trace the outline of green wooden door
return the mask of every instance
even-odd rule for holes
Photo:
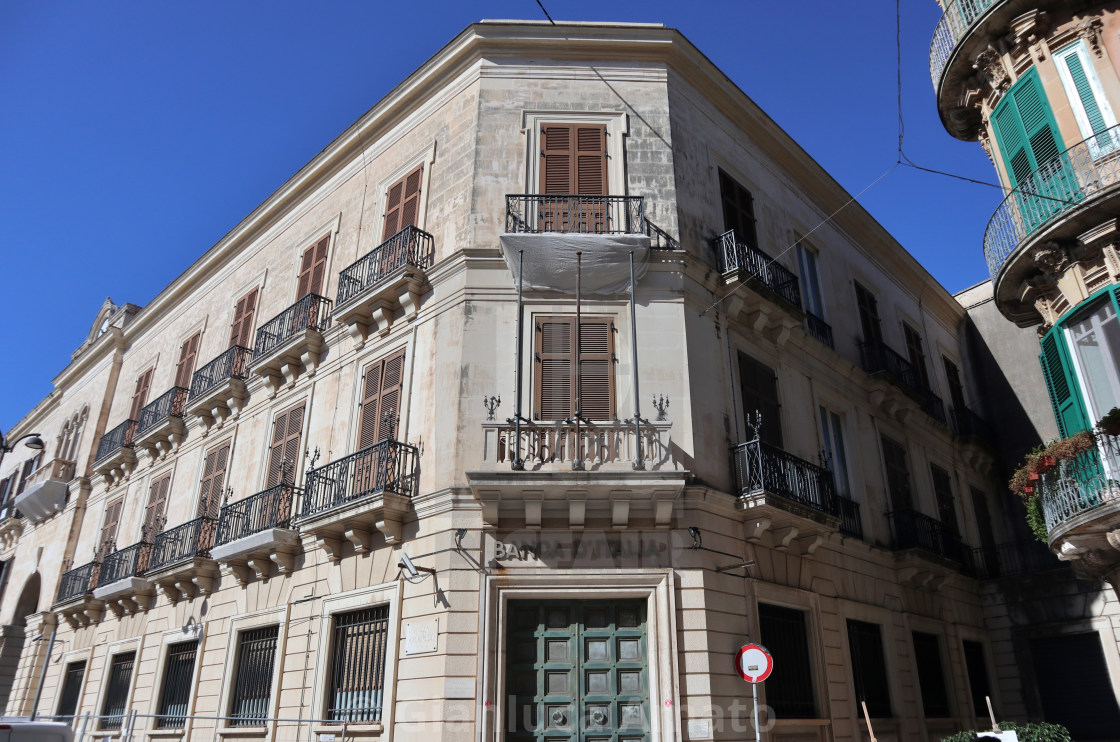
[[[543,742],[650,742],[650,722],[645,601],[515,601],[510,604],[509,630],[507,635],[506,692],[510,705],[504,725],[507,740]]]

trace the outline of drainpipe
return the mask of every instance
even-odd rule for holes
[[[57,632],[57,622],[53,627],[43,664],[43,667],[39,677],[30,717],[31,722],[36,719],[38,706],[41,699],[42,691],[46,673],[49,666],[51,656]]]

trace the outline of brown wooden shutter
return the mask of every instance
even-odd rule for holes
[[[138,420],[142,409],[145,406],[150,389],[154,368],[150,368],[144,372],[137,378],[137,382],[132,402],[130,417],[129,419]]]
[[[614,418],[615,398],[613,367],[613,330],[611,320],[603,318],[594,318],[581,320],[579,349],[580,411],[585,418],[592,420],[610,420]]]
[[[386,439],[395,437],[399,416],[405,352],[403,349],[368,366],[364,377],[363,398],[361,410],[358,447],[362,449]]]
[[[290,472],[294,473],[294,469],[299,455],[301,434],[305,408],[302,403],[276,416],[271,443],[267,486],[272,486],[280,483],[284,467],[283,462],[289,461]]]
[[[231,326],[230,347],[238,345],[245,347],[251,347],[251,335],[253,328],[253,321],[257,302],[258,288],[254,289],[240,299],[235,306],[235,316]]]
[[[152,482],[145,514],[142,536],[143,540],[151,542],[162,527],[162,520],[165,510],[171,478],[171,474],[169,473],[164,476]]]
[[[301,298],[309,293],[318,295],[322,294],[328,248],[330,239],[329,235],[310,247],[303,253],[297,289],[297,298]]]
[[[607,195],[606,138],[605,124],[595,126],[574,126],[577,150],[576,155],[576,193],[580,195]]]
[[[423,166],[421,165],[388,188],[386,201],[385,220],[382,241],[387,240],[406,226],[417,226],[421,190],[423,177]]]
[[[182,387],[189,387],[196,362],[197,354],[201,335],[201,331],[193,335],[182,344],[177,368],[175,386]]]
[[[546,420],[559,420],[569,417],[572,410],[574,385],[572,355],[573,346],[572,337],[573,320],[566,318],[542,317],[536,325],[535,351],[538,367],[534,382],[534,395],[537,405],[536,418]]]
[[[227,443],[221,447],[208,452],[205,459],[203,475],[200,487],[197,515],[217,519],[220,513],[227,463],[231,445]]]
[[[606,125],[548,124],[542,127],[540,141],[541,145],[540,190],[541,194],[564,195],[605,195],[608,191],[607,178]]]
[[[543,317],[538,321],[536,329],[536,357],[538,368],[534,383],[534,394],[538,420],[561,420],[570,417],[575,411],[576,397],[575,393],[576,359],[575,319],[570,317]],[[613,420],[615,408],[615,393],[613,367],[613,327],[611,318],[594,317],[582,319],[579,347],[580,394],[583,417],[594,420]]]
[[[100,562],[109,553],[111,548],[115,547],[115,540],[124,500],[120,498],[107,505],[98,547],[96,561]]]

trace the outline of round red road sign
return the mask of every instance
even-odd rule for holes
[[[742,678],[752,683],[758,683],[764,681],[771,673],[773,669],[773,658],[764,647],[756,644],[748,644],[741,647],[738,651],[735,658],[735,668]]]

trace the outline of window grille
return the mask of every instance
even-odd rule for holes
[[[767,679],[765,687],[766,702],[780,718],[813,718],[817,716],[808,639],[806,613],[800,610],[760,603],[758,607],[760,631],[763,642],[773,657],[780,670]]]
[[[919,683],[924,714],[928,718],[945,718],[951,716],[949,700],[945,680],[937,635],[923,632],[913,631],[913,640],[915,660],[918,668]]]
[[[229,726],[263,726],[267,718],[279,627],[273,626],[241,632],[239,640],[237,664],[235,671],[234,688],[231,701]]]
[[[328,719],[353,722],[377,722],[381,720],[388,633],[388,606],[378,606],[335,616],[333,644],[334,650],[332,663]]]
[[[122,726],[124,713],[127,708],[127,700],[131,677],[135,660],[135,651],[115,655],[112,659],[106,691],[101,713],[100,730],[119,730]]]
[[[56,716],[64,720],[70,720],[74,715],[79,705],[82,684],[87,664],[86,660],[68,663],[66,670]]]
[[[990,696],[991,692],[983,646],[980,642],[963,640],[963,649],[973,709],[973,717],[986,717],[987,711],[986,696]]]
[[[848,620],[847,625],[853,676],[856,694],[856,701],[866,701],[869,715],[878,718],[891,717],[891,708],[889,686],[880,626],[876,624],[853,620]]]
[[[169,646],[156,724],[157,728],[180,728],[184,726],[189,704],[192,681],[198,646],[198,639],[175,644]]]

